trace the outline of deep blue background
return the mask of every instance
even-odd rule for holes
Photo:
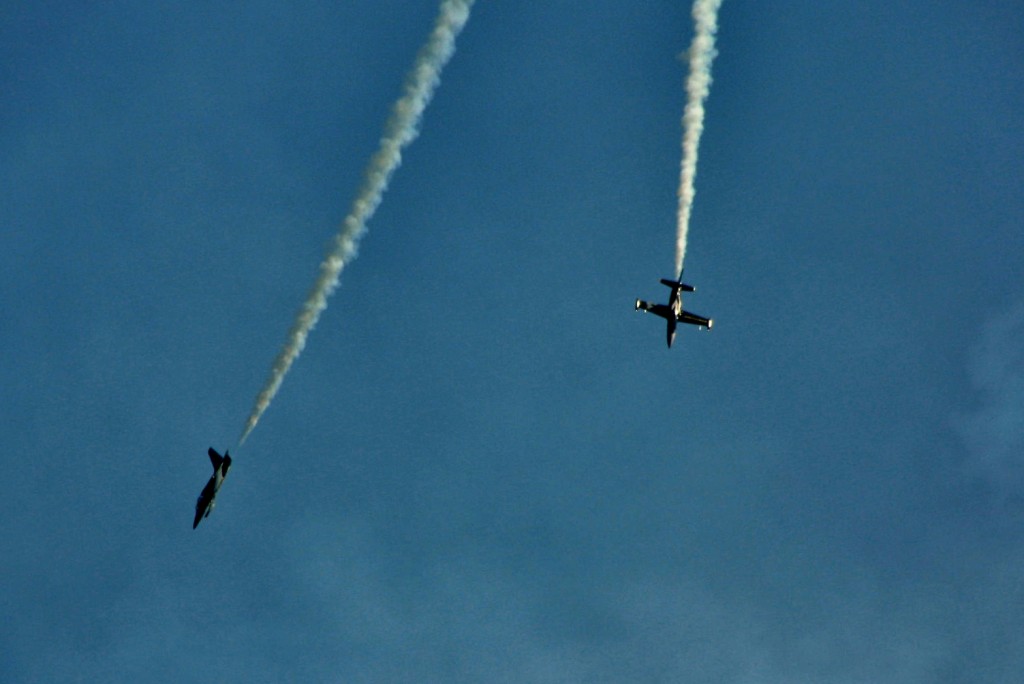
[[[1024,147],[1024,8],[1010,0],[865,3],[724,2],[687,256],[688,308],[717,320],[712,334],[685,329],[668,352],[661,320],[633,312],[633,298],[661,299],[672,267],[685,69],[692,24],[686,2],[479,2],[360,252],[275,401],[236,459],[213,516],[192,532],[193,502],[209,474],[206,447],[231,448],[353,195],[404,77],[437,12],[433,0],[353,0],[343,3],[10,3],[0,8],[0,345],[0,459],[0,681],[913,682],[1019,682],[1024,668],[1024,379],[1022,278]]]

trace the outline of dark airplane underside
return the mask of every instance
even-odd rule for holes
[[[672,305],[660,304],[652,304],[643,300],[637,299],[635,305],[635,309],[654,314],[667,320],[666,340],[670,349],[676,336],[677,323],[684,323],[704,328],[711,329],[713,325],[712,320],[681,309],[681,297],[678,303],[680,312],[677,316]],[[694,291],[692,287],[688,285],[675,283],[671,281],[661,280],[665,285],[675,286],[677,290]],[[675,294],[671,304],[677,304],[674,300]]]
[[[216,496],[231,465],[231,457],[227,451],[223,457],[210,447],[208,453],[214,473],[206,484],[197,500],[193,528],[194,530],[203,518],[208,517],[215,505]]]

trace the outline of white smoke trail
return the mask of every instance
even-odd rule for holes
[[[239,440],[239,445],[243,444],[273,399],[290,367],[303,350],[308,336],[326,307],[328,299],[337,287],[343,268],[356,256],[359,243],[366,232],[366,224],[378,207],[392,175],[401,163],[401,151],[417,137],[419,122],[439,83],[442,70],[454,52],[456,38],[468,20],[473,0],[443,0],[433,30],[427,42],[420,51],[405,83],[402,96],[394,105],[378,150],[367,167],[363,183],[349,213],[334,240],[334,245],[320,266],[319,274],[288,335],[285,345],[275,360],[270,374],[256,401]]]
[[[695,0],[692,12],[695,24],[695,34],[688,54],[690,70],[686,83],[687,99],[682,120],[684,131],[682,146],[683,157],[681,166],[675,267],[677,279],[681,274],[685,255],[690,216],[695,193],[694,182],[696,172],[699,141],[703,130],[704,102],[708,95],[711,82],[711,65],[716,53],[714,45],[717,28],[717,14],[722,0]]]

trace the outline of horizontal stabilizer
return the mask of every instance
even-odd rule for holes
[[[687,292],[696,292],[696,287],[680,282],[674,281],[667,279],[661,279],[660,282],[665,285],[673,289],[673,290],[680,289]]]

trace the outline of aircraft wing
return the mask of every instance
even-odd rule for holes
[[[710,329],[714,322],[710,319],[705,318],[687,311],[682,311],[677,318],[678,321],[689,324],[704,327]]]
[[[200,495],[197,499],[193,529],[195,529],[202,518],[208,515],[212,501],[216,494],[215,485],[215,481],[212,476],[204,487]]]
[[[669,319],[673,317],[672,311],[667,305],[661,304],[652,304],[641,300],[637,300],[636,309],[652,313],[663,318]]]

